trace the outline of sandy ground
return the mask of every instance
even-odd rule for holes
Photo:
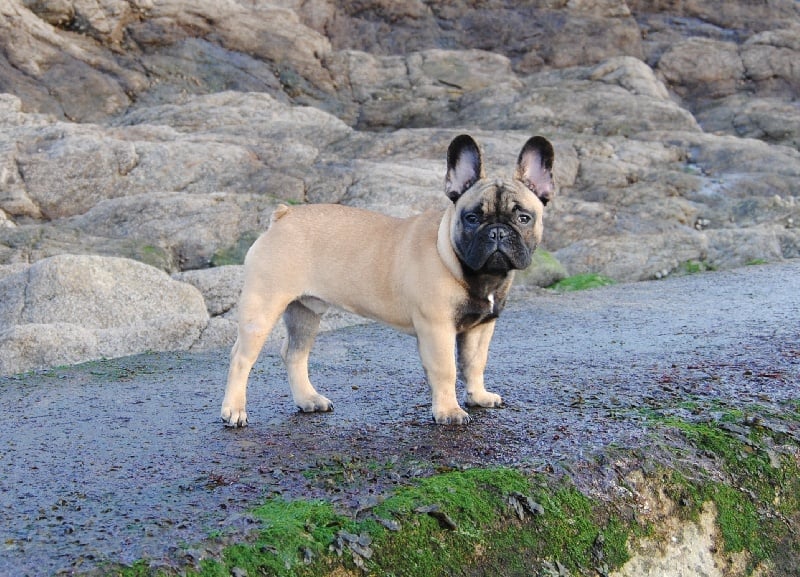
[[[299,415],[293,407],[276,347],[265,349],[250,378],[247,429],[223,428],[218,416],[227,366],[227,351],[140,355],[0,379],[0,574],[37,575],[89,570],[105,562],[128,562],[144,557],[168,564],[205,555],[201,543],[210,536],[238,539],[251,527],[246,511],[270,495],[325,497],[352,511],[367,507],[395,486],[437,470],[466,466],[505,465],[544,471],[575,470],[613,449],[645,447],[650,441],[644,409],[672,407],[688,399],[709,407],[775,406],[800,397],[800,261],[563,294],[517,291],[499,321],[486,374],[490,388],[503,395],[507,408],[472,411],[473,423],[462,427],[438,427],[431,422],[428,392],[412,338],[373,323],[322,334],[311,358],[312,380],[336,405],[332,414]]]

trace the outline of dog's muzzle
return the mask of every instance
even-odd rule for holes
[[[530,254],[523,246],[515,232],[509,226],[502,224],[493,224],[486,227],[474,241],[465,260],[466,264],[475,272],[496,273],[506,273],[512,269],[524,269],[530,264]]]

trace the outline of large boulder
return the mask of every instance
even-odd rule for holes
[[[40,261],[22,271],[0,278],[0,375],[57,365],[75,363],[98,358],[123,356],[150,350],[154,351],[187,349],[198,339],[208,323],[208,315],[204,301],[199,291],[190,285],[172,280],[164,272],[132,260],[110,257],[61,255]]]
[[[690,38],[673,46],[661,56],[657,69],[664,81],[683,97],[711,99],[733,94],[744,85],[745,75],[745,67],[736,42],[723,41],[706,38]]]
[[[133,112],[119,118],[114,127],[58,122],[42,122],[35,114],[31,122],[19,113],[20,103],[12,98],[0,102],[11,122],[0,125],[0,133],[15,145],[0,147],[0,170],[6,185],[0,189],[0,208],[11,214],[54,220],[84,213],[102,200],[162,191],[190,193],[235,192],[253,193],[297,201],[303,199],[303,168],[313,163],[323,147],[348,135],[352,130],[331,115],[312,108],[288,106],[267,95],[226,92],[193,99],[183,105],[157,106]]]
[[[797,103],[787,99],[775,97],[754,97],[751,95],[737,94],[716,101],[696,114],[705,131],[730,134],[742,137],[756,139],[775,144],[782,144],[800,151],[800,108]]]
[[[111,33],[119,36],[126,23],[134,19],[130,7],[147,4],[144,0],[140,3],[109,0],[101,2],[71,2],[10,0],[0,3],[0,83],[0,92],[8,92],[21,96],[28,109],[55,114],[61,118],[85,121],[105,119],[126,109],[132,101],[130,96],[146,89],[150,83],[147,73],[139,67],[122,65],[109,46],[82,35],[62,32],[75,26],[80,30],[86,22],[95,21],[101,27],[108,25]],[[105,16],[119,7],[124,7],[125,16],[113,24]],[[94,12],[94,17],[85,18],[80,10],[85,7]]]
[[[600,61],[610,57],[627,54],[642,57],[641,37],[636,22],[624,0],[552,2],[508,3],[478,3],[461,0],[443,3],[374,1],[362,2],[335,2],[331,0],[316,0],[302,4],[298,11],[305,23],[328,36],[335,50],[356,49],[383,55],[396,55],[435,48],[480,49],[502,54],[513,60],[517,68],[526,72],[546,66],[565,67]]]

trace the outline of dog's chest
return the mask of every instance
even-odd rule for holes
[[[456,323],[457,331],[461,332],[476,326],[493,320],[497,318],[504,307],[505,301],[505,294],[490,293],[485,296],[468,294],[466,300],[456,309]]]

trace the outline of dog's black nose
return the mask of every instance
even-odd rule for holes
[[[495,225],[488,229],[487,234],[489,239],[496,241],[501,241],[505,239],[509,235],[509,231],[503,226],[499,225]]]

